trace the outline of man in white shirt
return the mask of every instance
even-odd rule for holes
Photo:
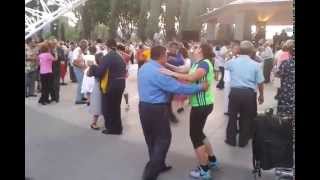
[[[273,57],[274,57],[272,49],[269,42],[266,42],[258,49],[259,51],[258,55],[263,59],[263,72],[265,80],[265,83],[269,83],[270,81],[270,76],[273,66]]]
[[[71,42],[70,45],[68,52],[67,59],[68,59],[69,73],[70,78],[73,83],[77,82],[76,79],[72,64],[71,63],[73,52],[73,51],[76,47],[75,43],[73,42]]]
[[[219,81],[219,82],[216,87],[220,89],[224,89],[224,70],[225,58],[228,51],[227,47],[225,45],[228,43],[224,43],[224,44],[221,48],[221,45],[219,44],[215,47],[213,51],[214,51],[215,55],[215,67],[216,65],[219,69],[219,72],[221,72],[221,77]]]
[[[84,72],[84,71],[86,68],[85,62],[84,59],[84,53],[86,50],[88,46],[88,41],[84,40],[81,40],[80,43],[79,47],[78,47],[73,51],[72,55],[71,64],[73,67],[73,68],[77,81],[78,84],[76,94],[76,99],[75,104],[85,104],[86,102],[82,93],[81,95],[81,90]]]

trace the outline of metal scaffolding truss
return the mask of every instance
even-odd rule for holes
[[[88,0],[25,0],[25,39],[26,39],[30,37],[37,32],[61,16],[79,6],[85,3]]]

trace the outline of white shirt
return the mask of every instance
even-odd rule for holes
[[[96,64],[95,61],[95,56],[93,55],[84,55],[83,57],[85,61],[85,63],[88,67],[89,66],[91,62],[91,64]]]
[[[260,54],[259,52],[260,58],[261,56],[263,60],[269,59],[273,58],[273,51],[272,50],[268,45],[265,49],[264,47],[264,52],[263,50]]]
[[[84,60],[84,53],[83,55],[82,51],[80,47],[77,47],[77,49],[76,47],[72,53],[71,64],[74,68],[73,62],[75,62],[73,61],[79,58],[79,56]],[[83,64],[86,62],[84,61],[82,63]]]
[[[228,50],[227,49],[224,45],[223,47],[221,47],[219,51],[214,48],[213,50],[216,56],[215,57],[215,65],[218,67],[224,67],[225,61],[225,59],[224,58]]]

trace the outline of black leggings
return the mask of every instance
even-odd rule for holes
[[[40,75],[41,85],[42,89],[41,87],[41,96],[39,100],[39,103],[49,102],[49,96],[50,94],[52,99],[53,93],[53,73],[48,73],[46,74],[42,74]]]
[[[190,115],[190,136],[194,149],[196,149],[201,146],[204,145],[203,141],[206,137],[203,131],[208,115],[212,112],[213,108],[213,104],[210,105],[198,107],[192,107]]]

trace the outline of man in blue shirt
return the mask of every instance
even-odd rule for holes
[[[251,42],[247,41],[243,41],[240,45],[240,52],[238,57],[231,60],[226,63],[226,68],[230,73],[230,77],[231,79],[230,84],[231,90],[229,96],[229,120],[226,133],[226,138],[225,142],[231,146],[235,146],[236,144],[237,126],[238,114],[240,114],[239,123],[239,147],[245,147],[250,139],[252,134],[252,130],[253,120],[257,113],[257,95],[256,90],[258,85],[259,93],[259,99],[258,97],[259,104],[262,104],[264,100],[263,93],[263,85],[264,79],[261,67],[260,68],[259,64],[249,57],[254,50],[254,46]]]
[[[158,177],[159,173],[169,170],[172,167],[165,165],[165,160],[171,141],[171,132],[169,120],[169,106],[171,93],[176,93],[190,95],[207,89],[209,85],[205,82],[199,85],[195,84],[182,84],[175,79],[159,72],[160,68],[164,66],[167,61],[166,48],[162,46],[156,46],[151,49],[151,60],[140,68],[138,75],[138,88],[140,100],[139,107],[139,113],[142,127],[148,149],[150,159],[145,168],[143,175],[143,180],[154,180]]]

